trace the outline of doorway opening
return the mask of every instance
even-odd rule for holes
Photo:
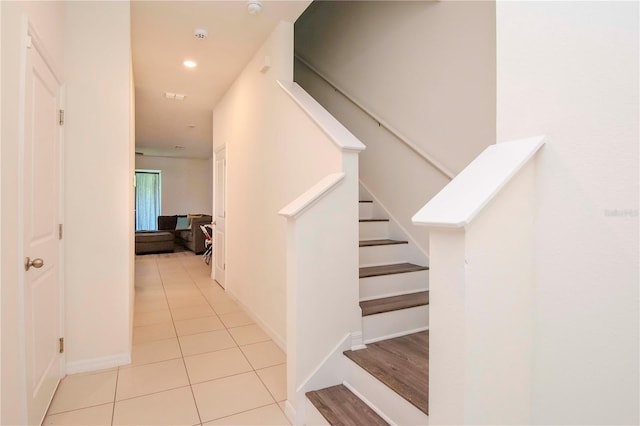
[[[157,230],[157,219],[161,211],[161,170],[145,170],[135,169],[135,231],[152,230]]]

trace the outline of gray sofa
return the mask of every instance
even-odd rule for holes
[[[192,217],[187,228],[176,229],[180,224],[178,219],[181,217],[180,222],[184,222],[188,215],[175,215],[171,216],[158,216],[158,231],[172,231],[175,236],[175,243],[181,245],[197,254],[202,254],[205,250],[205,237],[199,225],[212,224],[212,215],[197,215],[201,217]]]
[[[135,234],[135,254],[138,255],[151,253],[174,252],[174,233],[169,231],[165,232],[159,231],[137,231]]]

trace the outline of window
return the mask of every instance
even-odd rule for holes
[[[135,170],[135,230],[157,230],[157,218],[160,214],[161,196],[161,172],[157,170]]]

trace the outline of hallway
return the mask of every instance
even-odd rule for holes
[[[44,421],[44,425],[205,425],[289,425],[283,411],[286,394],[286,357],[281,350],[210,277],[210,268],[197,256],[190,252],[136,256],[134,335],[131,365],[100,371],[68,376],[62,380]]]

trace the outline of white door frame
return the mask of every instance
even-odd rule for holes
[[[223,287],[225,287],[226,275],[224,268],[222,273],[216,273],[218,257],[222,252],[226,258],[226,192],[227,181],[226,176],[226,145],[222,145],[216,149],[214,153],[213,170],[214,185],[213,210],[213,219],[216,223],[213,232],[212,238],[214,243],[212,260],[212,273],[211,277],[217,281]],[[221,158],[225,163],[225,173],[223,177],[224,184],[222,190],[223,220],[220,224],[218,213],[219,207],[219,199],[220,193],[218,177],[218,168],[217,163]],[[221,227],[224,235],[224,240],[220,245],[218,228]]]
[[[19,161],[18,168],[18,239],[18,250],[21,255],[25,252],[24,220],[25,216],[24,205],[24,187],[25,171],[23,165],[25,158],[25,135],[24,131],[25,121],[26,95],[27,49],[36,49],[50,70],[60,87],[59,109],[64,109],[64,98],[65,88],[63,76],[60,68],[48,51],[45,44],[26,15],[22,18],[22,37],[20,41],[21,54],[20,68],[19,123],[18,150]],[[19,347],[21,362],[20,368],[25,384],[24,390],[28,391],[26,368],[25,301],[24,295],[25,281],[25,272],[22,268],[18,277],[19,291],[18,295],[19,311],[20,316],[18,325]],[[58,177],[58,193],[57,206],[59,223],[64,225],[64,137],[63,126],[58,126],[58,145],[57,149]],[[58,239],[58,273],[59,321],[58,328],[60,336],[64,336],[64,248],[63,239]],[[66,374],[66,356],[63,352],[59,358],[61,378]],[[18,257],[22,261],[22,256]],[[27,397],[25,393],[25,403]]]

